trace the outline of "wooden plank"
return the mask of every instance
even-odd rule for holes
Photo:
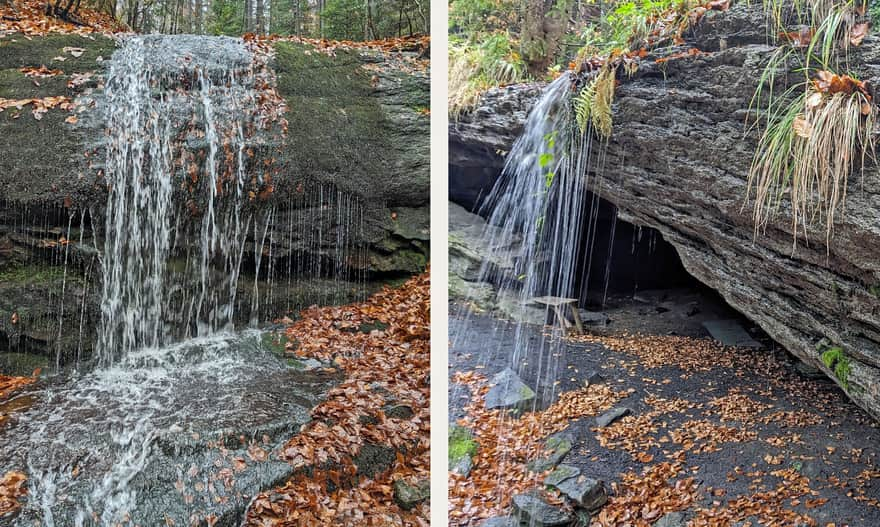
[[[542,296],[540,297],[534,297],[529,300],[529,303],[534,303],[546,305],[551,306],[560,306],[568,304],[572,304],[578,302],[578,299],[574,298],[569,298],[550,296]]]

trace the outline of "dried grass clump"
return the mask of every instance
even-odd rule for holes
[[[795,248],[799,231],[806,237],[807,227],[818,219],[824,221],[826,244],[830,243],[835,217],[844,205],[849,175],[857,168],[862,168],[868,155],[873,155],[872,131],[876,120],[876,109],[858,81],[848,76],[838,76],[822,70],[814,82],[788,90],[804,90],[788,104],[780,103],[771,112],[770,122],[760,140],[749,174],[749,196],[755,191],[754,219],[756,236],[779,211],[784,195],[789,194]]]

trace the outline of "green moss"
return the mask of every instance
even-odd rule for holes
[[[448,433],[448,457],[450,464],[454,463],[465,456],[473,458],[476,454],[478,449],[478,443],[473,439],[473,435],[468,429],[458,426],[451,426]]]
[[[261,343],[263,347],[275,354],[280,355],[285,353],[287,344],[289,340],[287,336],[279,332],[269,331],[271,332],[266,332],[261,335]]]
[[[287,117],[289,128],[280,160],[284,172],[292,177],[308,175],[322,181],[328,181],[345,190],[364,194],[370,191],[357,182],[382,180],[395,162],[395,154],[386,129],[393,124],[388,123],[372,84],[371,73],[363,68],[364,60],[355,52],[338,49],[332,57],[305,45],[284,42],[276,45],[275,67],[278,91],[288,104]]]
[[[51,34],[27,39],[20,35],[11,35],[0,40],[0,69],[18,69],[24,67],[37,67],[44,65],[50,68],[62,69],[66,74],[83,73],[101,68],[101,64],[98,59],[108,60],[116,48],[115,41],[108,37],[97,35],[93,38],[76,35]],[[64,47],[81,48],[85,50],[81,56],[77,57],[63,51]],[[64,57],[64,61],[52,60],[57,57]]]
[[[51,267],[32,265],[24,265],[0,270],[0,283],[6,283],[19,285],[26,284],[44,284],[64,279],[65,276],[63,267]],[[67,279],[78,279],[78,276],[68,271]]]
[[[17,69],[7,69],[5,70],[0,70],[0,98],[16,99],[33,98],[40,98],[51,96],[65,95],[67,91],[66,85],[68,77],[64,75],[58,75],[53,77],[32,79],[27,77]]]
[[[827,349],[821,354],[821,359],[827,368],[832,369],[835,375],[845,389],[849,388],[848,378],[850,374],[851,368],[850,362],[840,347],[835,346]]]

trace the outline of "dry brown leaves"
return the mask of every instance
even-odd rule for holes
[[[608,502],[592,520],[591,527],[649,527],[666,513],[687,509],[698,500],[698,483],[691,477],[677,479],[684,468],[684,461],[680,458],[674,461],[658,463],[645,469],[641,475],[630,473],[623,474],[620,483],[611,483],[613,492]]]
[[[676,365],[687,373],[698,372],[707,372],[716,368],[733,367],[741,363],[742,357],[731,349],[720,345],[713,340],[681,336],[657,335],[643,335],[623,333],[619,335],[602,336],[596,335],[586,335],[571,337],[575,341],[601,344],[611,350],[635,354],[639,359],[640,365],[649,369],[672,365]]]
[[[738,521],[747,521],[750,516],[755,516],[761,519],[762,525],[791,526],[797,525],[816,526],[816,520],[787,508],[786,505],[796,506],[800,504],[800,498],[818,494],[815,490],[810,489],[808,478],[801,475],[793,469],[789,468],[770,472],[771,475],[781,480],[773,489],[757,491],[750,495],[737,497],[723,506],[718,502],[713,503],[712,507],[698,509],[696,517],[690,523],[690,527],[727,527]],[[816,508],[824,503],[821,498],[808,499],[804,500],[806,508]]]
[[[79,34],[85,36],[95,33],[111,34],[127,30],[123,26],[109,15],[84,7],[80,8],[75,17],[82,25],[75,24],[55,17],[46,15],[46,0],[12,0],[9,5],[0,5],[0,37],[16,33],[22,33],[27,37],[43,35],[50,33]]]
[[[571,420],[598,415],[629,395],[629,391],[616,391],[605,385],[591,385],[580,389],[562,393],[556,402],[544,411],[526,413],[518,419],[512,418],[506,411],[485,409],[483,397],[490,387],[485,377],[475,372],[458,372],[452,382],[471,388],[471,403],[465,409],[468,415],[457,423],[472,430],[479,447],[472,469],[467,479],[455,473],[449,473],[449,521],[451,526],[475,525],[484,518],[505,513],[513,495],[532,489],[539,481],[540,475],[527,472],[526,463],[540,454],[543,439],[568,427]]]
[[[47,78],[65,73],[59,69],[50,69],[43,65],[39,67],[28,67],[20,68],[19,71],[29,78]]]
[[[303,344],[294,352],[297,356],[315,358],[333,363],[345,372],[346,380],[329,393],[327,400],[313,410],[311,422],[285,446],[281,456],[298,468],[321,467],[328,461],[331,468],[302,473],[282,487],[257,497],[249,510],[246,524],[253,526],[301,526],[324,525],[364,526],[426,526],[430,508],[426,502],[411,511],[403,511],[392,501],[392,482],[401,478],[411,483],[429,478],[429,386],[425,381],[429,372],[430,298],[428,273],[412,279],[398,289],[386,288],[362,303],[338,307],[312,308],[302,312],[302,318],[288,328],[287,335]],[[393,446],[400,453],[391,470],[372,479],[355,480],[357,468],[352,461],[362,447],[367,442]],[[390,403],[407,406],[414,411],[410,419],[387,417],[382,409]],[[362,324],[378,322],[388,325],[386,329],[364,333],[358,330]],[[337,490],[327,491],[330,481]]]
[[[35,381],[40,372],[37,369],[31,377],[10,376],[0,375],[0,400],[6,399],[14,391]]]
[[[20,506],[18,499],[26,495],[27,491],[26,484],[27,478],[22,472],[12,471],[6,473],[0,480],[0,516],[10,513],[18,509]]]
[[[861,92],[870,101],[871,95],[864,81],[860,81],[848,75],[838,75],[832,72],[825,70],[821,70],[816,73],[816,77],[813,81],[813,85],[816,91],[820,93],[833,94],[840,93],[850,95],[856,92]]]
[[[41,120],[44,114],[50,109],[57,107],[63,110],[72,110],[74,106],[70,99],[65,96],[51,96],[43,98],[11,99],[0,98],[0,113],[9,108],[14,108],[20,111],[24,106],[33,105],[32,114],[36,120]],[[18,118],[21,114],[14,114],[12,118]]]
[[[678,429],[669,432],[673,442],[681,445],[683,450],[699,454],[719,451],[721,443],[743,442],[756,440],[758,436],[756,432],[717,424],[706,420],[684,422]]]
[[[712,409],[711,413],[717,415],[722,422],[737,421],[745,424],[757,422],[760,414],[773,407],[772,404],[759,402],[733,388],[728,395],[712,399],[708,404]]]

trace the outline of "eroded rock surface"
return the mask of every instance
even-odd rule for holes
[[[655,64],[656,55],[646,58],[632,78],[622,77],[614,105],[614,128],[603,169],[589,175],[590,189],[618,206],[620,219],[657,229],[676,249],[686,269],[699,280],[717,290],[727,302],[761,326],[773,338],[803,360],[818,367],[839,383],[853,400],[880,419],[880,254],[880,172],[872,166],[850,180],[845,212],[838,215],[831,245],[826,248],[821,227],[811,230],[808,244],[802,240],[793,252],[790,220],[783,214],[756,238],[749,205],[745,205],[747,175],[757,142],[757,132],[744,127],[758,78],[774,47],[769,46],[759,6],[737,6],[726,12],[710,12],[687,37],[684,47],[667,50],[668,55],[694,46],[705,53]],[[450,125],[451,171],[462,173],[480,167],[500,167],[501,158],[491,152],[509,150],[527,111],[538,95],[535,86],[521,86],[490,92],[475,111]],[[850,69],[874,86],[880,85],[880,41],[870,35],[860,47],[849,49]],[[843,380],[821,361],[822,350],[840,345],[849,363],[849,374]]]

